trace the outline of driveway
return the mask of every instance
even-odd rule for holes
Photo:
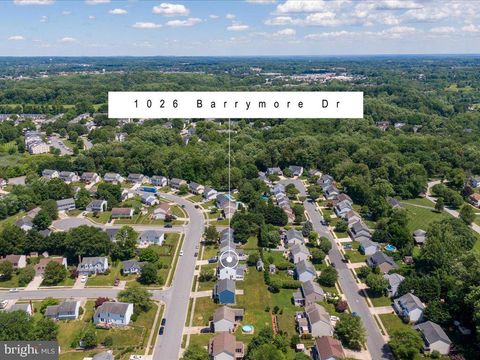
[[[25,290],[29,291],[36,290],[39,288],[43,280],[43,276],[41,275],[35,275],[31,282],[25,287]]]
[[[342,255],[332,235],[326,226],[321,225],[322,218],[320,214],[317,210],[315,204],[305,200],[303,204],[312,222],[314,230],[319,233],[320,236],[324,236],[330,239],[332,243],[332,248],[328,254],[331,262],[335,265],[339,277],[338,281],[352,311],[357,313],[361,318],[367,334],[367,346],[373,360],[386,359],[392,359],[393,357],[388,346],[383,337],[369,309],[365,300],[362,296],[355,280],[351,272],[342,260]],[[282,181],[287,184],[292,182],[299,191],[301,196],[306,196],[307,194],[305,186],[299,179],[291,179]]]

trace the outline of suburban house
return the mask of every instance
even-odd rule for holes
[[[155,186],[163,187],[167,186],[168,182],[168,180],[166,177],[162,176],[155,175],[150,178],[150,180],[151,184]]]
[[[58,178],[59,176],[59,175],[58,171],[49,169],[44,169],[42,172],[42,177],[45,179],[50,180],[54,178]]]
[[[480,207],[480,193],[473,193],[473,194],[469,196],[469,202],[476,207]]]
[[[337,204],[344,201],[348,203],[352,206],[353,206],[353,202],[351,198],[347,194],[343,193],[340,193],[339,195],[334,198],[334,204]]]
[[[327,185],[331,185],[334,183],[334,179],[331,175],[327,174],[323,174],[317,181],[317,184],[323,187],[323,186]]]
[[[124,179],[120,174],[116,173],[106,173],[103,178],[104,181],[109,183],[113,183],[115,184],[120,183],[124,181]]]
[[[410,322],[415,323],[419,322],[423,317],[423,313],[425,309],[425,305],[422,303],[418,297],[410,293],[408,293],[394,300],[394,308],[400,317],[406,319]]]
[[[125,141],[126,138],[128,134],[124,132],[119,132],[121,133],[116,133],[115,136],[115,141],[117,141],[121,142]]]
[[[427,234],[426,231],[425,231],[421,229],[418,229],[413,232],[413,237],[415,244],[419,245],[423,245],[425,243]]]
[[[221,279],[223,280],[218,280],[214,288],[213,296],[216,301],[221,304],[234,304],[236,300],[235,293],[236,288],[235,281],[230,279]]]
[[[437,324],[429,321],[422,323],[413,327],[421,333],[425,344],[424,348],[424,352],[430,352],[436,351],[442,355],[447,355],[450,353],[450,349],[452,342],[447,335],[443,329]]]
[[[221,208],[225,218],[227,219],[231,219],[236,211],[237,209],[235,202],[231,201],[229,202],[224,204]]]
[[[13,255],[7,255],[1,258],[0,261],[1,262],[7,261],[10,262],[15,270],[18,269],[25,268],[27,264],[25,255],[15,255],[11,254]]]
[[[215,189],[209,187],[205,187],[202,195],[205,201],[215,200],[218,193]]]
[[[130,173],[127,178],[127,181],[134,184],[140,184],[142,183],[144,179],[144,175],[142,174],[134,173]]]
[[[275,175],[282,176],[283,174],[282,170],[278,167],[270,167],[272,168],[267,168],[266,174],[268,175],[266,176]]]
[[[281,183],[276,183],[271,189],[271,193],[275,195],[280,194],[285,195],[285,185],[284,185]]]
[[[286,244],[290,247],[296,244],[304,244],[304,238],[302,232],[299,230],[294,229],[290,229],[286,231],[285,236],[285,240]]]
[[[86,183],[89,184],[93,184],[97,183],[101,181],[101,178],[97,173],[93,172],[84,172],[81,176],[81,181]]]
[[[59,178],[66,183],[70,183],[75,182],[80,180],[79,176],[73,172],[65,171],[61,171],[59,174]]]
[[[371,238],[371,233],[367,226],[361,221],[357,221],[349,227],[348,232],[352,239],[358,241],[360,241]]]
[[[297,263],[295,268],[297,279],[302,282],[315,279],[317,275],[314,266],[307,260],[302,260]]]
[[[374,242],[370,239],[364,239],[360,241],[359,250],[362,254],[367,255],[367,256],[375,254],[379,249],[379,244],[375,242]]]
[[[361,221],[361,219],[360,215],[353,210],[351,210],[349,211],[343,215],[343,219],[348,222],[348,226],[350,226],[359,221]]]
[[[226,228],[220,231],[220,242],[222,242],[225,240],[230,240],[234,241],[234,230],[231,228]]]
[[[320,304],[314,303],[305,307],[305,314],[308,321],[309,330],[312,336],[312,337],[329,336],[333,336],[333,327],[330,320],[330,315]]]
[[[395,297],[397,294],[398,288],[400,284],[405,279],[402,275],[395,273],[391,273],[393,274],[385,274],[384,277],[388,282],[388,286],[387,290],[390,297]]]
[[[304,306],[312,304],[316,302],[324,299],[325,293],[321,287],[315,282],[311,280],[302,283],[300,288],[293,294],[293,300],[295,306]]]
[[[134,213],[134,209],[132,208],[113,208],[111,213],[111,217],[112,219],[121,218],[132,218]]]
[[[350,202],[348,200],[344,200],[339,202],[335,205],[334,210],[335,212],[338,217],[342,217],[347,213],[352,210],[352,206]]]
[[[124,326],[128,325],[133,314],[134,306],[132,303],[114,302],[107,301],[109,302],[105,302],[96,309],[93,319],[94,324],[109,325]]]
[[[393,209],[397,209],[402,207],[402,205],[398,199],[391,197],[390,197],[386,200]]]
[[[156,196],[149,193],[143,193],[141,196],[141,202],[146,205],[151,206],[153,206],[159,204],[159,201],[157,197]]]
[[[138,238],[138,242],[144,245],[149,244],[151,244],[162,245],[165,238],[165,235],[163,231],[157,230],[148,230],[141,232]]]
[[[107,201],[105,200],[94,200],[88,204],[86,208],[86,211],[91,212],[102,212],[106,211],[107,207]]]
[[[213,360],[238,360],[243,359],[244,355],[244,346],[243,342],[237,341],[235,336],[227,332],[222,332],[212,337],[209,341],[208,348],[208,352],[210,356]]]
[[[218,208],[222,208],[225,204],[229,203],[231,200],[228,195],[224,194],[217,194],[216,199],[216,205]]]
[[[116,236],[120,229],[118,228],[107,228],[103,231],[105,231],[109,237],[109,239],[113,242],[117,241],[116,240]]]
[[[310,253],[308,249],[304,244],[296,244],[290,247],[290,257],[291,261],[295,264],[299,262],[300,261],[309,259],[310,255]]]
[[[314,346],[312,350],[312,355],[314,360],[336,360],[345,358],[345,354],[341,342],[333,337],[329,336],[322,336],[315,339]]]
[[[331,185],[327,185],[327,186],[323,188],[323,192],[324,196],[327,200],[331,200],[333,199],[340,194],[340,192],[335,186]]]
[[[244,314],[244,309],[234,309],[226,306],[222,306],[216,310],[213,316],[212,325],[212,330],[215,332],[234,332],[237,323],[243,320]]]
[[[302,166],[290,165],[288,168],[291,172],[293,176],[301,176],[303,174],[304,168]]]
[[[74,300],[64,300],[59,305],[55,305],[47,306],[44,315],[45,317],[50,318],[54,320],[74,320],[78,318],[79,314],[80,305],[80,301]]]
[[[191,193],[196,194],[198,195],[203,193],[204,189],[205,189],[204,186],[195,182],[190,182],[188,186]]]
[[[101,274],[105,272],[109,268],[108,261],[107,257],[84,257],[79,265],[78,264],[77,270],[80,274],[84,275]]]
[[[65,199],[56,201],[58,211],[66,211],[73,210],[76,208],[75,201],[73,198],[67,198],[69,199]]]
[[[170,216],[171,214],[171,206],[167,203],[160,203],[158,207],[155,208],[152,214],[152,219],[163,220],[165,220],[167,216]]]
[[[29,303],[25,303],[21,304],[13,304],[10,308],[6,310],[7,312],[22,311],[26,312],[30,317],[33,316],[34,311],[32,305]]]
[[[34,267],[37,274],[43,274],[44,271],[48,263],[52,262],[53,261],[58,263],[61,264],[67,268],[67,259],[63,257],[47,257],[40,259],[40,261]]]
[[[187,184],[188,183],[184,180],[176,178],[172,178],[170,181],[170,187],[175,188],[173,189],[178,189],[182,186],[186,186]]]
[[[473,177],[470,179],[470,183],[472,187],[476,188],[480,187],[480,177]]]
[[[125,275],[136,274],[140,274],[141,272],[142,266],[147,262],[141,262],[137,260],[125,260],[127,261],[122,261],[122,273]]]
[[[28,231],[32,229],[33,229],[33,217],[27,215],[16,221],[15,224],[18,227],[27,232]]]
[[[380,251],[377,251],[376,253],[368,257],[366,261],[369,266],[373,269],[377,267],[379,268],[381,272],[385,274],[389,272],[390,270],[398,268],[398,266],[393,259],[389,256]]]

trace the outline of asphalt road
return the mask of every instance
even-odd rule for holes
[[[72,149],[71,149],[65,145],[63,141],[58,137],[54,135],[53,135],[49,137],[50,144],[51,146],[60,150],[60,154],[61,156],[68,155],[72,155],[73,153]]]
[[[184,205],[184,209],[188,214],[190,221],[185,227],[185,236],[183,246],[184,255],[179,258],[171,287],[163,296],[166,304],[166,309],[164,315],[167,321],[164,334],[158,337],[155,347],[153,358],[157,360],[172,359],[177,359],[179,356],[183,334],[183,330],[186,319],[188,309],[188,305],[195,267],[196,261],[194,254],[197,251],[196,246],[200,244],[200,240],[204,230],[204,217],[200,210],[195,209],[194,204],[189,201],[177,196],[169,194],[162,194],[162,196],[181,205]]]
[[[312,222],[314,230],[319,233],[320,236],[324,236],[328,238],[332,241],[332,248],[328,255],[338,272],[340,286],[352,311],[357,313],[361,318],[367,333],[367,346],[373,360],[388,359],[392,359],[392,355],[370,311],[364,298],[361,294],[353,275],[342,260],[342,256],[332,236],[327,227],[321,224],[322,217],[318,211],[314,203],[305,200],[303,204]],[[307,194],[304,184],[299,180],[287,180],[283,183],[293,183],[299,191],[301,196],[306,196]]]

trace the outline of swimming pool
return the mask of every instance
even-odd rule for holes
[[[388,244],[385,246],[385,250],[390,251],[396,251],[397,249],[396,247],[390,244]]]
[[[244,325],[242,328],[243,332],[247,333],[251,333],[253,330],[253,326],[249,325]]]

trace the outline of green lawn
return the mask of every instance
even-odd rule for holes
[[[196,298],[195,308],[193,318],[193,326],[208,326],[210,317],[214,314],[215,311],[220,305],[214,303],[214,301],[209,297]]]
[[[174,215],[180,218],[184,218],[188,216],[186,215],[185,211],[182,208],[177,205],[175,205],[171,207],[172,216],[173,215]]]
[[[206,347],[207,346],[209,341],[215,334],[211,333],[207,333],[203,334],[199,334],[191,335],[190,338],[190,345],[198,345],[204,347]]]
[[[19,287],[18,278],[18,277],[14,272],[9,280],[0,281],[0,288],[15,288]]]
[[[374,307],[390,306],[392,304],[392,300],[389,297],[385,296],[377,296],[372,293],[371,293],[368,288],[366,291]],[[392,310],[393,312],[393,307]]]
[[[263,256],[264,261],[266,262],[275,264],[277,267],[281,267],[286,266],[292,268],[294,268],[294,264],[292,263],[283,256],[283,252],[273,251],[264,251]]]
[[[0,221],[0,229],[7,225],[11,225],[22,218],[22,217],[26,215],[24,211],[18,213]]]
[[[400,201],[403,203],[405,203],[417,205],[428,206],[433,208],[435,205],[433,202],[425,198],[419,197],[418,198],[403,200]]]
[[[209,245],[204,247],[202,259],[207,260],[212,257],[217,256],[218,252],[218,247],[213,245]]]
[[[195,195],[187,199],[195,203],[199,203],[203,201],[203,199],[202,195]]]
[[[443,212],[439,213],[433,210],[417,207],[415,206],[407,205],[404,207],[407,211],[408,215],[408,227],[409,231],[413,232],[417,229],[427,230],[428,226],[433,222],[442,220],[451,216],[447,213]]]
[[[93,213],[87,213],[86,217],[90,218],[94,221],[99,223],[106,224],[110,219],[111,215],[111,211],[104,211],[106,212],[97,213],[97,214],[96,218]]]
[[[121,276],[121,264],[119,261],[119,263],[115,265],[111,265],[110,269],[110,273],[105,275],[99,274],[92,276],[89,277],[86,284],[87,287],[94,286],[113,286],[114,284],[115,278],[120,278]]]
[[[359,241],[354,241],[350,244],[352,245],[352,249],[344,249],[346,254],[348,255],[351,263],[361,263],[366,261],[367,256],[364,255],[360,253],[358,249],[360,245]]]
[[[242,246],[243,249],[246,250],[257,250],[258,248],[258,239],[256,236],[252,236],[248,238],[247,243]]]
[[[401,330],[406,329],[411,327],[403,322],[396,314],[380,314],[379,316],[383,324],[386,329],[388,334],[392,334],[394,330]]]
[[[67,275],[67,277],[61,282],[53,286],[59,286],[72,287],[74,285],[75,281],[75,279]],[[48,285],[44,285],[42,281],[41,287],[47,286]]]

